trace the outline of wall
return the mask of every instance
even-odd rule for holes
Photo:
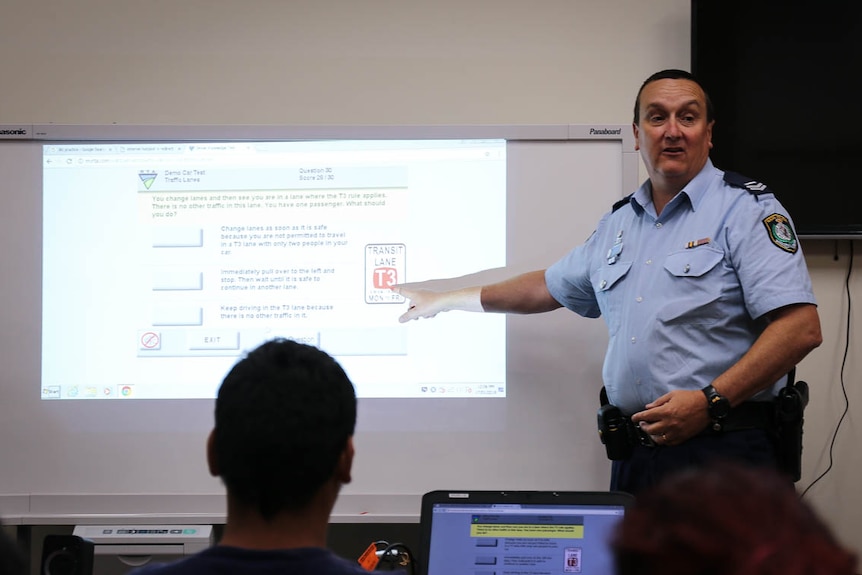
[[[0,0],[0,123],[147,124],[473,124],[624,123],[630,121],[634,94],[643,79],[657,68],[689,68],[689,0],[534,0],[446,0],[405,2],[393,0],[201,0],[130,2],[111,0]],[[862,466],[852,408],[832,446],[832,435],[844,408],[844,392],[852,406],[858,403],[859,372],[851,345],[845,361],[845,347],[857,324],[850,301],[860,288],[855,276],[844,286],[850,263],[850,242],[803,241],[819,300],[825,342],[799,366],[798,376],[810,382],[813,395],[807,414],[802,489],[831,466],[829,472],[805,495],[821,509],[848,543],[862,552],[862,530],[856,529],[862,504],[854,478]]]

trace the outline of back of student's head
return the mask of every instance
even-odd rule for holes
[[[353,385],[339,364],[329,355],[315,347],[284,339],[275,339],[261,345],[236,364],[224,378],[216,402],[213,448],[218,471],[230,494],[238,503],[256,508],[264,518],[270,519],[280,511],[300,509],[308,503],[319,489],[333,474],[338,461],[354,431],[356,419],[356,399]]]
[[[616,531],[611,543],[617,563],[617,575],[854,575],[857,557],[839,543],[829,527],[799,495],[787,478],[764,468],[747,468],[734,464],[714,464],[705,469],[682,472],[639,494]]]

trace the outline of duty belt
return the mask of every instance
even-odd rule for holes
[[[749,401],[732,408],[726,418],[722,421],[718,430],[711,425],[699,435],[711,435],[729,432],[755,429],[759,429],[774,433],[778,430],[775,419],[775,403],[771,401]],[[649,447],[656,447],[655,443],[649,435],[638,426],[632,423],[630,418],[626,418],[626,422],[634,432],[632,435],[637,438],[641,445]]]

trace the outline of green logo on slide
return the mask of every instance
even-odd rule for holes
[[[158,175],[157,173],[151,172],[145,173],[139,173],[139,177],[143,184],[144,184],[145,188],[149,190]]]

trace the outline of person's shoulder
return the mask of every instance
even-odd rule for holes
[[[203,568],[202,563],[196,556],[188,556],[190,557],[181,558],[174,561],[150,563],[134,569],[127,574],[129,575],[194,575],[208,573],[207,569]]]
[[[787,211],[783,206],[770,188],[765,184],[735,172],[725,172],[723,179],[724,184],[732,188],[742,190],[740,194],[753,199],[753,203],[757,203],[759,207],[754,208],[751,213],[757,216],[765,228],[765,237],[773,245],[790,254],[796,254],[799,249],[799,242]]]
[[[195,573],[195,571],[187,568],[185,565],[181,567],[173,563],[154,563],[135,568],[129,572],[129,575],[169,575],[188,574]]]
[[[752,196],[756,198],[763,195],[774,195],[774,193],[766,184],[737,172],[729,171],[725,171],[722,179],[724,184],[729,187],[743,190]]]
[[[136,568],[130,571],[127,575],[203,575],[211,572],[210,563],[213,556],[217,556],[223,552],[222,548],[215,546],[206,549],[194,554],[171,561],[150,563]]]
[[[292,575],[367,575],[367,571],[356,561],[347,559],[326,548],[302,548],[279,552],[281,557],[272,557],[273,565],[277,565],[283,560],[288,560],[281,565],[289,570]],[[254,573],[254,561],[249,566],[248,573]]]
[[[619,200],[612,205],[611,209],[611,213],[615,212],[627,205],[631,203],[631,199],[634,194],[628,194],[628,195]]]
[[[137,568],[128,575],[207,575],[226,572],[241,572],[251,575],[258,573],[289,572],[293,575],[364,575],[368,572],[357,562],[346,559],[325,548],[306,548],[282,550],[254,550],[225,546],[215,546],[203,551],[171,563],[153,564]]]

